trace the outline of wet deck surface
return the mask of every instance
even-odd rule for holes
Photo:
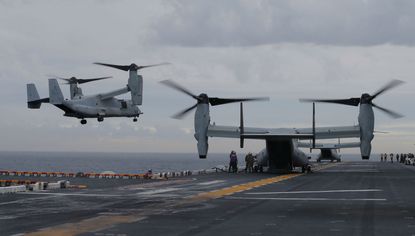
[[[344,162],[339,164],[325,166],[325,168],[310,174],[275,175],[271,174],[220,173],[155,181],[127,180],[89,179],[78,178],[70,179],[71,183],[87,185],[88,189],[68,189],[0,195],[0,225],[1,235],[10,235],[24,233],[31,235],[55,235],[59,234],[100,235],[265,235],[415,235],[415,167],[395,163],[363,162]],[[38,178],[44,181],[57,181],[53,178]]]

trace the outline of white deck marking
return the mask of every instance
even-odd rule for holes
[[[344,220],[334,220],[332,221],[329,222],[333,224],[339,223],[343,223],[346,221]]]
[[[226,199],[245,200],[271,200],[290,201],[385,201],[388,199],[380,198],[272,198],[262,197],[264,198],[258,197],[226,197]]]
[[[317,193],[335,193],[354,192],[379,192],[384,190],[378,189],[357,189],[355,190],[330,190],[312,191],[296,191],[278,192],[258,192],[246,193],[244,194],[255,195],[262,195],[281,194],[298,194]]]
[[[198,185],[210,185],[214,184],[221,183],[225,182],[225,180],[213,180],[215,181],[210,181],[206,182],[198,183]]]
[[[78,193],[62,193],[44,192],[21,192],[16,194],[36,195],[44,195],[63,196],[77,196],[94,197],[123,197],[124,195],[103,194],[96,194]]]
[[[148,195],[164,193],[169,192],[180,190],[182,188],[165,188],[163,189],[158,189],[146,191],[138,193],[136,194],[139,195]]]

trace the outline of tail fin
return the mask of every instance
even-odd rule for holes
[[[44,102],[49,102],[49,100],[48,98],[40,99],[40,97],[37,91],[35,84],[31,83],[32,84],[27,84],[27,102],[28,108],[33,109],[38,109],[41,107],[41,103]]]
[[[64,100],[64,97],[61,90],[59,85],[56,79],[49,79],[49,91],[50,103],[55,105],[62,104]]]

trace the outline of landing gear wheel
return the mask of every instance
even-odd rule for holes
[[[136,116],[133,120],[133,122],[137,122],[137,119]]]
[[[85,125],[87,122],[87,120],[83,119],[79,122],[83,125]]]
[[[97,121],[100,122],[104,121],[104,118],[103,117],[99,117],[98,116]]]
[[[303,165],[302,168],[302,173],[305,173],[306,169]]]

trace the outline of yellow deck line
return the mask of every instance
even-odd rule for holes
[[[245,191],[254,188],[274,183],[293,178],[299,176],[304,175],[299,173],[298,174],[294,173],[292,174],[288,174],[270,178],[268,178],[256,181],[233,186],[221,189],[203,193],[201,193],[193,197],[192,200],[203,200],[220,198],[226,196],[231,195],[235,193]]]
[[[270,184],[279,182],[300,176],[305,174],[301,173],[292,173],[279,176],[260,180],[246,183],[229,187],[208,192],[201,193],[197,195],[190,198],[190,200],[204,200],[220,198],[226,196],[232,195],[232,194],[249,190],[253,188],[259,187]],[[337,165],[339,163],[331,163],[314,169],[314,171],[318,171],[324,169]]]

